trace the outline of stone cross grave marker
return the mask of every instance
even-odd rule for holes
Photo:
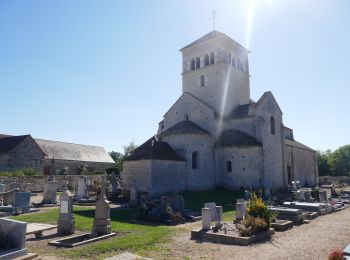
[[[87,185],[86,183],[87,181],[85,176],[80,176],[78,182],[78,186],[77,195],[78,199],[80,199],[87,198],[88,197],[87,190]]]
[[[206,203],[204,204],[204,208],[209,208],[211,216],[211,221],[216,221],[216,222],[220,221],[216,207],[216,204],[213,202],[209,202],[211,203]]]
[[[73,210],[73,197],[69,191],[70,190],[65,190],[61,196],[60,201],[60,211],[57,230],[58,234],[69,235],[74,233],[75,231],[75,224]]]
[[[92,232],[93,235],[98,236],[109,234],[111,233],[110,209],[109,203],[106,198],[105,196],[105,192],[102,192],[104,191],[106,186],[105,181],[106,181],[104,176],[102,177],[101,192],[99,198],[96,203],[95,215]]]

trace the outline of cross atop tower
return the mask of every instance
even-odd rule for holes
[[[213,30],[215,30],[215,27],[216,23],[215,23],[217,18],[219,17],[216,15],[216,11],[213,10],[212,12],[213,14],[212,18],[209,20],[213,20]]]

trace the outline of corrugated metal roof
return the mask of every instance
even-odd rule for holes
[[[60,160],[70,160],[88,162],[95,162],[114,163],[113,159],[110,156],[102,147],[93,146],[77,144],[55,141],[39,139],[34,139],[37,144],[41,149],[47,156],[47,158],[54,158]]]

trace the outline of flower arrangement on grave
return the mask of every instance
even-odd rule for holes
[[[332,251],[331,252],[328,257],[329,260],[340,260],[344,259],[344,254],[342,250],[336,249]]]
[[[244,220],[243,220],[237,225],[240,235],[244,237],[249,237],[258,233],[269,230],[271,223],[277,214],[270,211],[266,203],[256,193],[252,193],[251,198],[248,202],[247,209],[247,214]]]

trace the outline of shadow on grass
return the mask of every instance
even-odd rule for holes
[[[181,193],[185,200],[185,206],[186,208],[200,212],[202,207],[203,207],[204,203],[211,202],[215,202],[219,206],[223,206],[223,212],[234,211],[234,204],[236,199],[244,197],[244,191],[238,190],[239,191],[234,191],[223,189],[215,189],[217,190],[207,191],[189,192],[185,192]]]
[[[115,211],[117,210],[112,210],[110,211],[110,215],[111,219],[116,221],[123,222],[131,222],[136,219],[139,215],[139,210],[137,209],[123,209],[125,210],[121,210]],[[95,214],[95,209],[91,208],[93,209],[78,209],[74,210],[74,213],[81,216],[92,218],[94,218]]]

